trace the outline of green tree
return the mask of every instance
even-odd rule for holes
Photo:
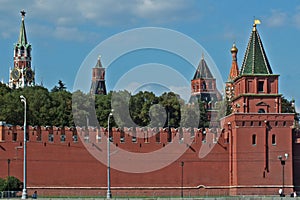
[[[66,88],[65,83],[63,83],[60,79],[58,82],[58,85],[53,87],[51,91],[51,92],[66,91]]]
[[[200,113],[199,108],[196,106],[199,104],[186,104],[182,106],[181,115],[181,122],[180,126],[183,127],[197,127],[199,126],[200,116],[199,118]]]
[[[65,90],[58,90],[54,92],[52,91],[50,95],[52,102],[51,104],[52,106],[49,113],[52,117],[52,125],[64,127],[65,126],[74,126],[73,120],[72,109],[72,94],[69,92]]]
[[[167,116],[167,119],[164,125],[164,127],[170,126],[171,127],[178,127],[180,126],[181,114],[180,108],[184,101],[180,98],[180,96],[172,92],[167,92],[169,93],[163,93],[159,98],[159,103],[165,108]]]
[[[295,102],[293,98],[291,101],[290,101],[285,98],[282,95],[281,100],[281,112],[284,113],[294,113],[295,115],[294,119],[298,122],[299,122],[299,113],[297,113],[295,107]]]
[[[131,96],[130,101],[130,115],[135,124],[139,126],[146,126],[150,124],[151,119],[149,114],[150,108],[151,106],[156,104],[158,103],[158,99],[155,95],[154,93],[146,91],[144,92],[141,91],[135,95]]]
[[[82,92],[78,90],[72,94],[72,110],[74,122],[76,126],[86,126],[90,125],[89,120],[91,117],[91,116],[95,115],[96,117],[94,101],[91,95],[85,94]]]
[[[130,111],[129,106],[131,95],[128,91],[124,91],[112,92],[111,101],[111,106],[114,110],[113,121],[112,121],[115,126],[120,127],[132,127],[136,126],[132,119],[130,115]]]
[[[0,117],[2,121],[5,121],[10,124],[17,125],[22,125],[23,123],[23,117],[24,109],[20,100],[20,96],[21,94],[19,90],[12,90],[12,91],[5,94],[1,97],[1,101],[0,108],[1,113]]]
[[[218,119],[220,119],[226,116],[230,115],[232,110],[231,109],[230,102],[226,99],[228,98],[224,98],[222,101],[218,102],[217,106],[218,104],[218,107],[216,108],[218,111]]]
[[[11,90],[6,84],[0,83],[0,96],[2,96],[6,94],[7,93],[11,92]]]
[[[32,87],[24,87],[26,88],[20,90],[20,93],[26,97],[27,101],[28,113],[27,111],[28,124],[33,125],[40,125],[38,126],[47,125],[52,125],[53,117],[50,112],[52,107],[52,100],[48,91],[46,88],[39,86],[36,86]]]
[[[111,92],[106,95],[95,95],[95,106],[98,123],[99,125],[103,127],[107,127],[107,121],[109,114],[111,111],[111,98],[112,92]]]
[[[5,179],[1,178],[0,179],[0,191],[9,191],[7,190],[14,191],[21,191],[22,187],[22,182],[18,179],[16,177],[10,176]]]

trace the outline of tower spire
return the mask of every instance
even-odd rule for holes
[[[262,42],[256,27],[258,23],[260,25],[260,21],[256,19],[254,22],[252,31],[248,44],[246,52],[244,58],[240,73],[241,75],[248,74],[271,74],[273,73],[270,65],[265,52]]]
[[[25,26],[25,22],[24,21],[26,20],[24,20],[26,12],[23,10],[21,11],[20,11],[22,19],[20,30],[19,39],[18,38],[18,43],[22,45],[26,45],[27,43],[27,39]]]
[[[235,43],[233,43],[233,45],[230,51],[231,51],[232,57],[232,63],[229,76],[228,79],[228,81],[232,81],[239,75],[239,71],[237,61],[237,56],[238,50]]]

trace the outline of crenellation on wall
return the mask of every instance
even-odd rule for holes
[[[183,141],[193,140],[193,143],[201,143],[205,134],[221,132],[221,130],[216,128],[206,129],[186,127],[178,128],[146,127],[141,127],[133,128],[135,127],[126,128],[128,127],[120,128],[112,127],[110,133],[111,141],[116,144],[121,143],[129,145],[136,144],[153,144],[158,143],[167,144],[173,142],[177,142],[181,143]],[[78,134],[85,142],[102,142],[104,138],[106,138],[108,133],[107,128],[101,127],[91,127],[87,128],[83,127],[71,127],[27,126],[28,142],[42,142],[55,144],[60,143],[77,142],[73,140]],[[3,142],[19,142],[23,141],[24,130],[22,126],[0,126],[1,140]]]

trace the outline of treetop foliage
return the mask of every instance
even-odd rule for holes
[[[107,127],[109,113],[114,109],[113,117],[111,117],[110,126],[119,127],[146,127],[207,127],[208,125],[207,110],[204,102],[185,103],[183,99],[178,95],[172,92],[164,93],[160,96],[156,96],[153,92],[143,91],[133,95],[127,91],[111,92],[106,95],[95,95],[85,94],[81,91],[69,92],[63,82],[59,80],[58,85],[53,88],[50,92],[45,88],[41,86],[28,87],[21,89],[10,89],[4,84],[0,84],[0,121],[4,121],[13,125],[23,125],[24,104],[20,100],[20,95],[24,95],[27,100],[27,124],[34,126],[56,126],[60,127],[69,126],[96,126]],[[282,97],[282,112],[295,113],[295,119],[298,120],[298,115],[295,110],[294,101],[289,101]],[[219,110],[224,110],[219,113],[226,113],[217,117],[221,118],[230,113],[230,107],[226,101],[219,103]]]

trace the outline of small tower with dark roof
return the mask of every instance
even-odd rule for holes
[[[27,86],[34,86],[35,84],[35,74],[31,67],[31,59],[32,61],[31,54],[31,44],[28,43],[27,38],[25,26],[25,22],[24,22],[26,12],[22,9],[21,14],[22,20],[20,30],[18,41],[14,46],[14,64],[13,69],[10,69],[9,86],[11,88],[23,88]]]
[[[196,71],[192,80],[191,81],[191,91],[192,97],[196,97],[202,101],[208,102],[221,100],[221,96],[219,92],[216,87],[216,80],[213,76],[204,58],[204,56],[202,56]]]
[[[207,112],[207,119],[210,120],[215,117],[217,113],[216,108],[216,102],[220,101],[222,98],[220,92],[217,90],[216,85],[216,80],[213,76],[205,60],[203,54],[202,57],[192,80],[191,81],[191,94],[190,103],[200,102],[199,101],[203,102],[206,108]]]
[[[107,94],[105,82],[105,68],[103,68],[100,58],[102,57],[100,56],[99,56],[95,67],[92,70],[92,82],[90,92],[92,94],[105,95]]]

